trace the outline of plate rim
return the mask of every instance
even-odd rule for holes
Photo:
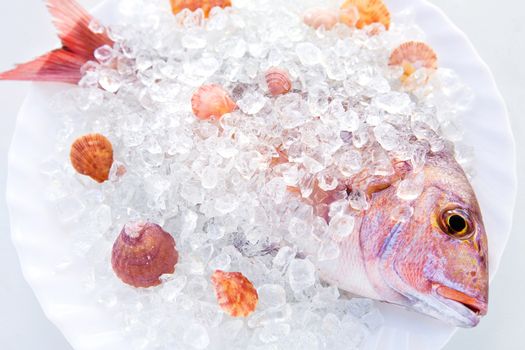
[[[64,331],[67,320],[50,311],[52,305],[46,298],[46,293],[38,289],[38,284],[28,272],[27,266],[22,262],[25,260],[22,242],[17,234],[15,211],[17,207],[14,199],[17,195],[13,189],[13,166],[16,162],[15,157],[14,145],[21,128],[20,118],[31,92],[29,92],[26,97],[17,115],[17,120],[8,153],[6,188],[6,200],[10,225],[10,235],[20,263],[22,274],[33,292],[46,316],[59,330],[73,348],[78,349],[85,349],[73,335]],[[492,91],[492,96],[503,109],[505,124],[505,131],[509,139],[512,164],[512,171],[509,175],[512,179],[512,183],[515,190],[512,194],[512,200],[507,204],[511,205],[509,218],[513,219],[517,200],[517,190],[518,180],[516,150],[516,142],[512,130],[508,107],[498,86],[493,73],[489,66],[483,59],[467,36],[446,14],[440,7],[426,0],[402,0],[406,2],[429,9],[447,23],[449,30],[454,32],[468,48],[477,64],[481,67],[490,80],[490,87]],[[104,0],[93,8],[91,12],[95,13],[112,1]],[[510,231],[507,235],[503,246],[506,247],[513,232],[511,223]],[[499,261],[496,267],[491,270],[491,281],[499,269]],[[453,335],[455,331],[449,335],[447,342]],[[31,84],[31,91],[36,84]]]

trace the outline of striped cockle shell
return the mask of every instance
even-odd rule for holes
[[[389,59],[389,66],[401,66],[404,70],[403,78],[406,79],[416,71],[421,68],[425,68],[433,70],[438,68],[437,60],[437,56],[434,50],[428,45],[422,42],[411,41],[402,44],[393,51]]]
[[[233,317],[246,317],[253,313],[258,303],[258,294],[252,283],[240,272],[225,272],[217,269],[212,275],[211,280],[214,287],[219,305],[226,313]]]
[[[269,91],[272,96],[276,96],[285,94],[291,91],[292,87],[292,83],[288,72],[280,68],[272,67],[265,73],[265,77]]]
[[[188,9],[194,11],[198,9],[202,9],[206,17],[208,17],[210,12],[212,8],[217,7],[225,8],[231,6],[231,0],[170,0],[173,14],[177,14],[183,10]]]
[[[340,9],[344,15],[344,11],[350,8],[357,7],[359,14],[359,18],[355,24],[358,29],[362,29],[365,27],[374,23],[381,23],[388,31],[390,24],[390,13],[384,2],[381,0],[346,0],[342,5]],[[344,17],[343,20],[344,23]]]
[[[111,167],[113,163],[113,150],[111,142],[104,136],[100,134],[88,134],[79,138],[72,144],[70,152],[70,160],[75,170],[79,173],[90,177],[100,183],[108,180]]]
[[[326,8],[311,8],[306,11],[303,15],[303,20],[305,24],[316,29],[323,27],[327,30],[331,30],[338,22],[339,18],[339,14],[337,10],[330,9]]]
[[[113,246],[111,259],[112,267],[116,275],[125,283],[132,286],[146,288],[155,286],[161,283],[160,276],[167,274],[173,274],[178,260],[178,253],[176,249],[175,241],[172,236],[156,224],[144,222],[138,222],[125,225]]]
[[[194,115],[201,120],[220,119],[225,114],[233,112],[237,107],[235,103],[224,89],[224,88],[216,84],[211,84],[202,86],[193,94],[191,102]]]

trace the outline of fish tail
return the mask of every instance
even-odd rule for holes
[[[77,84],[82,77],[81,68],[87,61],[94,60],[94,51],[104,45],[113,45],[113,41],[104,33],[95,33],[90,28],[90,23],[95,19],[74,0],[47,0],[47,6],[53,18],[53,22],[58,31],[58,35],[62,43],[62,48],[54,50],[27,63],[21,64],[11,70],[0,74],[0,80],[47,81]]]
[[[41,56],[30,62],[18,65],[13,69],[0,74],[0,80],[36,81],[44,81],[61,82],[73,84],[78,83],[81,78],[81,74],[80,69],[86,61],[81,57],[65,49],[58,49]]]

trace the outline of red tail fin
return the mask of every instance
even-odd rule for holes
[[[76,84],[81,78],[80,68],[88,61],[94,59],[94,50],[106,44],[112,46],[113,42],[105,33],[99,34],[92,32],[89,27],[93,17],[74,0],[48,0],[47,4],[63,46],[32,61],[18,66],[12,70],[0,74],[0,80],[52,81]]]

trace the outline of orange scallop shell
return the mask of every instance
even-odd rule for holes
[[[188,9],[194,11],[200,8],[202,9],[206,17],[208,17],[210,12],[212,8],[217,7],[226,8],[224,7],[229,7],[232,5],[230,0],[170,0],[173,13],[177,14],[184,9]]]
[[[79,173],[90,177],[100,183],[108,180],[111,167],[113,163],[113,150],[111,142],[104,136],[100,134],[88,134],[77,139],[71,147],[70,154],[70,160],[75,170]]]
[[[292,83],[288,72],[282,69],[273,67],[266,72],[265,77],[268,87],[269,91],[272,96],[276,96],[280,95],[285,94],[291,91],[292,87]]]
[[[175,241],[171,235],[163,230],[160,226],[152,223],[135,223],[125,225],[113,246],[111,259],[112,267],[117,276],[125,283],[132,286],[146,288],[158,285],[161,283],[160,277],[165,274],[173,274],[178,260],[178,253],[176,249]]]
[[[333,10],[324,8],[311,8],[304,13],[303,17],[304,23],[316,29],[323,27],[327,30],[331,30],[338,22],[339,13]]]
[[[195,91],[191,99],[193,113],[194,113],[196,117],[202,120],[214,119],[220,119],[225,114],[230,113],[235,110],[237,106],[224,89],[220,86],[215,84],[201,86],[197,91]]]
[[[356,6],[349,4],[347,4],[344,8],[342,7],[339,12],[339,20],[340,22],[345,24],[350,27],[356,27],[358,21],[360,16],[358,8]]]
[[[376,23],[381,23],[388,31],[390,24],[390,13],[388,9],[382,0],[346,0],[341,7],[341,11],[343,11],[343,15],[349,8],[356,6],[359,12],[359,18],[355,24],[358,29],[361,29],[371,24]],[[340,19],[346,24],[344,16]]]
[[[225,272],[217,269],[212,275],[211,280],[215,290],[217,299],[220,306],[226,313],[233,317],[246,317],[253,313],[258,303],[258,294],[252,283],[240,272]]]
[[[433,49],[425,43],[421,42],[410,41],[402,44],[393,51],[389,60],[389,65],[394,66],[401,66],[404,70],[404,79],[408,78],[411,74],[413,74],[418,68],[437,69],[437,55]]]

